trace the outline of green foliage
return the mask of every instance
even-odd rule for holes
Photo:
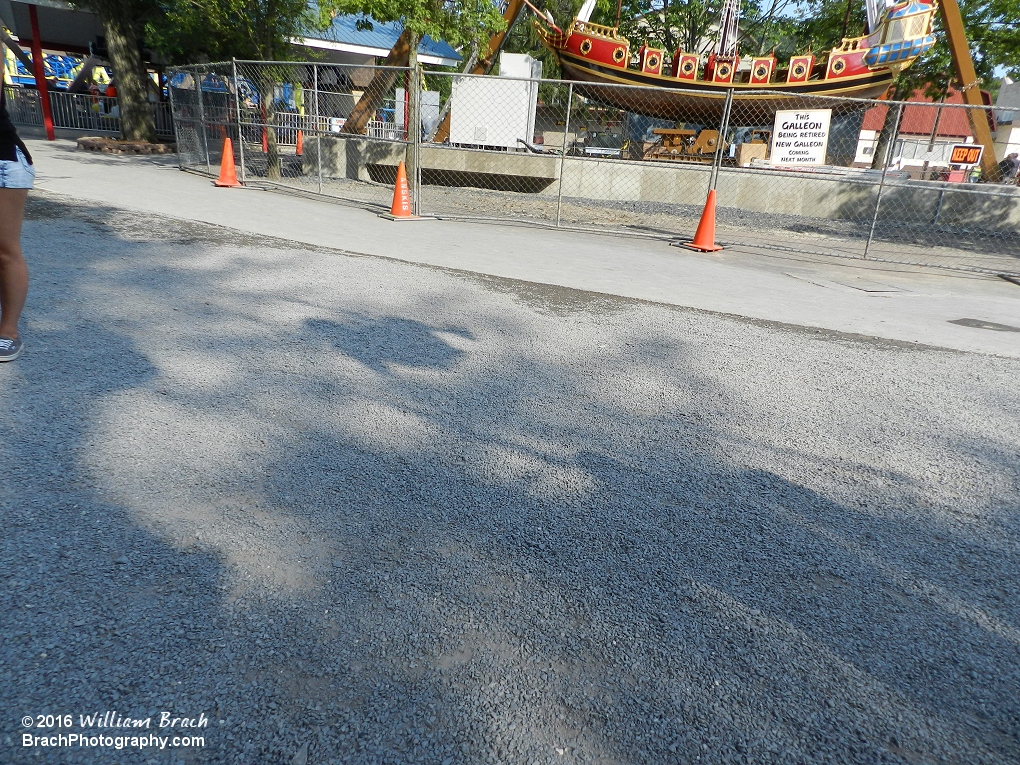
[[[958,0],[977,76],[986,88],[996,79],[996,70],[1016,77],[1020,76],[1020,0]],[[937,42],[924,56],[901,74],[897,82],[897,96],[907,96],[915,90],[922,90],[931,98],[941,97],[956,78],[947,38],[943,30],[941,16],[937,13],[935,26]]]
[[[147,19],[159,16],[162,10],[159,0],[73,0],[71,3],[72,7],[93,11],[102,18],[118,17],[122,22],[130,25],[143,24]]]
[[[744,5],[741,23],[741,53],[749,55],[764,55],[774,50],[777,57],[784,60],[805,50],[797,35],[804,23],[793,15],[798,11],[797,0],[768,0]]]
[[[147,44],[172,63],[187,63],[204,60],[225,60],[233,57],[245,59],[273,59],[294,58],[297,52],[289,39],[318,24],[318,19],[305,0],[161,0],[160,14],[150,18],[146,31]]]
[[[679,48],[692,52],[700,52],[710,47],[714,25],[718,22],[723,0],[663,0],[649,4],[646,0],[623,0],[620,17],[620,32],[636,45],[645,42],[651,46],[673,51]],[[612,26],[616,23],[617,6],[611,1],[597,4],[592,21]]]
[[[959,0],[976,72],[988,85],[994,80],[996,70],[1000,68],[1015,76],[1020,74],[1020,0]],[[807,6],[799,9],[805,18],[803,22],[789,26],[791,51],[811,49],[820,54],[828,51],[844,37],[855,37],[865,33],[865,14],[863,2],[851,1],[848,8],[847,0],[809,0]],[[898,76],[894,97],[906,98],[919,89],[932,98],[943,96],[956,77],[940,13],[935,15],[936,45]]]
[[[536,32],[532,14],[525,8],[517,22],[509,31],[503,49],[513,53],[527,53],[543,63],[543,77],[549,79],[561,79],[562,74],[553,52],[543,45]],[[570,23],[581,7],[583,0],[550,0],[541,6],[550,11],[557,25],[564,27]],[[544,93],[543,100],[547,100]]]
[[[647,0],[624,0],[621,7],[620,31],[635,44],[645,43],[671,52],[681,49],[688,52],[704,53],[710,51],[715,42],[716,30],[723,4],[721,0],[656,0],[650,4]],[[801,9],[796,0],[745,0],[742,7],[740,51],[744,54],[761,55],[776,49],[778,56],[788,56],[796,52],[799,41],[798,31],[802,24],[794,15]],[[613,26],[616,22],[617,6],[610,0],[600,0],[592,21]]]
[[[818,55],[825,54],[845,37],[851,38],[864,35],[866,23],[866,13],[863,0],[826,0],[809,0],[808,4],[801,11],[805,18],[797,26],[793,33],[793,44],[798,52],[812,50]]]
[[[363,15],[359,25],[363,29],[371,28],[371,17],[379,21],[398,21],[419,38],[426,35],[443,40],[456,47],[484,44],[492,33],[503,27],[502,15],[490,0],[323,0],[311,4],[304,0],[138,0],[159,3],[157,14],[150,14],[146,32],[147,43],[171,62],[193,62],[199,60],[224,60],[232,57],[255,59],[291,59],[308,56],[290,43],[290,39],[309,29],[328,27],[335,15]]]
[[[490,35],[503,28],[499,7],[490,0],[321,0],[317,5],[301,0],[81,0],[81,5],[104,6],[106,11],[137,20],[139,27],[144,24],[146,43],[173,63],[238,58],[295,58],[298,54],[288,42],[305,28],[328,25],[334,14],[360,14],[382,21],[398,21],[418,37],[428,35],[462,48],[466,58],[473,45],[483,49]],[[843,38],[864,34],[864,6],[859,0],[806,0],[744,0],[740,52],[758,55],[774,49],[780,59],[811,49],[821,56]],[[655,47],[701,52],[710,49],[723,0],[623,0],[620,28],[635,46],[645,42]],[[1020,0],[959,0],[978,76],[990,83],[998,70],[1020,77]],[[897,90],[902,96],[920,88],[935,96],[943,93],[954,75],[946,39],[936,15],[937,45],[900,76]],[[545,77],[557,78],[560,74],[553,54],[540,44],[530,13],[526,11],[508,35],[504,48],[512,52],[526,52],[542,60]],[[558,25],[565,26],[576,14],[583,0],[550,0],[539,5],[551,11]],[[616,0],[599,0],[592,21],[614,26],[617,12]]]

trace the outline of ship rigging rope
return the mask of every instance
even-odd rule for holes
[[[720,34],[715,51],[718,56],[736,56],[739,31],[738,30],[740,14],[740,0],[725,0],[721,13],[720,24]]]

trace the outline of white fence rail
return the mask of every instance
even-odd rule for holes
[[[102,133],[120,133],[120,124],[118,99],[86,94],[75,94],[63,92],[49,92],[54,127]],[[12,121],[18,124],[42,126],[44,122],[39,91],[31,89],[8,87],[6,91],[8,108]],[[161,102],[152,105],[155,119],[157,136],[173,137],[174,133],[170,104]]]

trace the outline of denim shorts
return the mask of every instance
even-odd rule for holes
[[[35,173],[34,168],[26,159],[20,148],[15,148],[17,161],[0,160],[0,188],[15,189],[29,189],[33,188]]]

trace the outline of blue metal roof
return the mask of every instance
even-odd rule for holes
[[[336,16],[327,30],[309,31],[305,36],[309,38],[343,44],[355,45],[389,51],[402,33],[404,27],[398,22],[379,22],[368,16],[356,15]],[[422,40],[419,46],[419,55],[427,55],[460,61],[461,57],[450,45],[442,41],[436,41],[426,36]],[[358,22],[370,21],[372,29],[358,29]]]

